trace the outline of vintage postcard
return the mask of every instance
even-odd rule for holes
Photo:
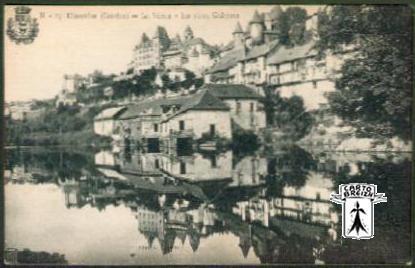
[[[411,237],[411,205],[413,50],[413,9],[407,5],[66,5],[4,5],[4,121],[5,125],[4,200],[4,263],[9,265],[46,264],[84,265],[166,265],[353,264],[412,264]]]

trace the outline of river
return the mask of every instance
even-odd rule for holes
[[[319,263],[407,263],[410,259],[410,212],[411,154],[359,153],[314,153],[295,147],[272,151],[262,150],[248,153],[232,152],[148,153],[126,150],[105,150],[44,148],[7,149],[7,161],[5,169],[5,228],[6,248],[63,254],[69,264],[137,265],[146,264],[202,264]],[[362,182],[377,184],[378,191],[386,194],[389,202],[377,204],[375,208],[375,237],[369,240],[354,240],[341,238],[341,206],[329,201],[330,193],[337,191],[339,183]]]

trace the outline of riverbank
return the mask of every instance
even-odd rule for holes
[[[11,146],[15,147],[22,146],[71,146],[94,147],[106,147],[111,146],[112,138],[100,136],[93,133],[92,130],[83,130],[79,131],[60,133],[28,133],[22,134],[18,143],[10,144],[6,144],[6,146]]]

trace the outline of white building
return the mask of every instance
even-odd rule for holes
[[[166,30],[164,27],[158,26],[155,33],[151,39],[144,32],[141,38],[139,44],[135,47],[133,59],[129,67],[137,74],[147,69],[154,68],[172,69],[179,68],[184,68],[196,74],[196,76],[201,77],[206,70],[214,64],[214,52],[212,46],[206,43],[202,38],[194,37],[192,29],[188,26],[186,28],[183,34],[183,41],[179,36],[170,39]]]
[[[116,132],[116,121],[119,115],[125,111],[125,107],[114,107],[103,110],[94,118],[94,132],[99,135],[106,136],[112,136],[117,133]]]
[[[306,110],[316,110],[327,105],[327,94],[335,90],[334,79],[343,62],[347,57],[351,57],[353,49],[349,47],[344,49],[342,53],[329,53],[324,57],[318,58],[314,47],[316,38],[317,14],[310,15],[306,22],[306,29],[310,34],[311,39],[304,44],[291,47],[282,46],[277,39],[279,33],[277,21],[283,10],[277,6],[268,13],[260,14],[256,11],[245,32],[238,23],[233,33],[233,40],[227,47],[219,60],[206,74],[204,78],[206,83],[225,84],[243,84],[259,89],[266,85],[274,88],[275,92],[279,92],[282,97],[300,96],[304,99]]]
[[[172,135],[193,137],[195,139],[199,139],[205,134],[212,136],[218,136],[230,139],[231,137],[231,118],[229,112],[230,108],[226,104],[206,90],[204,90],[186,97],[182,97],[185,101],[181,104],[175,106],[170,109],[165,110],[162,116],[161,132],[163,137],[171,136]]]
[[[266,127],[266,115],[262,104],[260,101],[262,97],[253,89],[244,85],[238,84],[206,84],[201,88],[206,90],[211,94],[222,101],[225,102],[230,109],[230,115],[232,120],[243,129],[257,131]]]

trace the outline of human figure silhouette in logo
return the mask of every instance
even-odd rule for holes
[[[362,224],[359,213],[361,212],[364,214],[366,214],[364,210],[360,208],[359,202],[356,202],[356,207],[353,209],[352,209],[350,213],[352,213],[356,212],[356,216],[355,217],[354,222],[349,232],[349,235],[355,228],[358,236],[360,229],[361,229],[367,233],[367,232],[363,225]]]

